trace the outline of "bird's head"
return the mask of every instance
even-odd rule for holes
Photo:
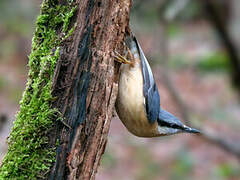
[[[176,117],[170,113],[165,110],[161,109],[159,115],[158,120],[157,118],[158,125],[158,129],[159,135],[165,136],[163,135],[169,135],[179,133],[200,133],[200,131],[196,129],[192,128],[189,127],[185,125]]]

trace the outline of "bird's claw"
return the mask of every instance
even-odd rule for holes
[[[114,59],[120,63],[126,64],[130,64],[131,66],[132,62],[128,60],[117,52],[115,50],[115,55],[113,56],[117,59]]]

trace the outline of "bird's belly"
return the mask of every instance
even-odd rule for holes
[[[143,78],[140,70],[132,68],[132,70],[128,70],[127,72],[123,73],[121,73],[119,81],[118,95],[116,103],[116,109],[119,117],[128,130],[132,133],[137,136],[144,137],[150,137],[157,136],[158,131],[157,128],[157,122],[150,124],[147,118],[146,113],[144,102],[143,89]],[[124,72],[124,68],[122,71]]]

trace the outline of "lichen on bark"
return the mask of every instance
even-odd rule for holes
[[[51,107],[54,100],[54,98],[51,93],[52,87],[52,81],[56,63],[60,55],[60,45],[65,39],[70,37],[74,30],[74,26],[70,25],[76,11],[76,4],[72,1],[66,5],[61,5],[58,1],[50,0],[44,0],[41,7],[41,11],[36,22],[36,30],[32,42],[32,50],[29,59],[29,73],[25,91],[24,91],[22,99],[20,102],[20,109],[16,116],[15,122],[8,140],[8,151],[4,159],[0,168],[0,179],[38,179],[45,178],[55,157],[56,146],[50,145],[48,134],[55,122],[61,118],[61,116],[57,109]]]

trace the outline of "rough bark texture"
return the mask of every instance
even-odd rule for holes
[[[131,1],[127,0],[116,1],[112,0],[103,0],[99,1],[91,0],[76,1],[78,7],[74,21],[76,28],[70,40],[64,42],[60,48],[60,58],[56,66],[53,83],[53,96],[57,98],[53,106],[58,108],[63,117],[62,122],[57,125],[52,132],[51,137],[52,143],[58,143],[56,160],[49,174],[49,179],[94,179],[100,160],[105,148],[107,140],[107,136],[114,107],[117,91],[117,83],[118,65],[114,61],[111,53],[115,50],[119,50],[123,49],[123,42],[125,33],[128,29],[129,15]]]

